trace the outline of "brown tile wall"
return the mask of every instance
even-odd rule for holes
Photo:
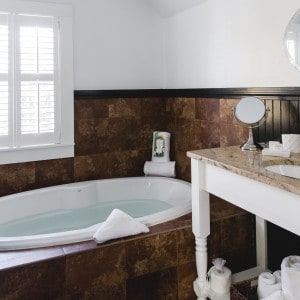
[[[219,147],[223,147],[241,144],[247,140],[248,130],[240,125],[233,119],[232,109],[238,101],[238,99],[224,99],[202,98],[168,98],[166,104],[166,110],[171,119],[168,125],[168,129],[172,134],[174,152],[172,153],[177,163],[177,177],[190,181],[190,160],[186,158],[186,152],[192,150]]]
[[[75,100],[75,157],[71,158],[0,166],[0,195],[5,195],[26,190],[59,184],[86,180],[130,176],[142,176],[144,160],[149,160],[151,156],[152,132],[158,130],[171,132],[171,158],[176,160],[177,177],[186,180],[190,180],[190,162],[186,155],[188,150],[239,144],[246,140],[247,131],[233,120],[231,110],[237,100],[225,99],[183,98],[154,98],[130,99],[119,98],[117,99]],[[38,274],[42,286],[46,286],[43,292],[30,280],[23,283],[16,289],[12,288],[13,281],[18,283],[27,266],[0,272],[0,277],[5,279],[0,288],[0,297],[7,294],[9,299],[32,299],[31,295],[36,298],[55,299],[155,299],[180,299],[194,299],[192,283],[195,278],[194,242],[190,224],[184,228],[160,232],[150,237],[114,244],[108,247],[87,249],[79,244],[72,247],[77,251],[70,251],[66,248],[62,250],[65,259],[54,257],[51,261],[28,265],[28,272]],[[254,265],[255,256],[253,219],[251,215],[213,196],[211,202],[212,221],[209,241],[209,254],[210,260],[214,257],[221,256],[227,259],[229,267],[234,271],[239,271]],[[58,286],[47,294],[47,284]],[[65,285],[56,284],[61,275]],[[59,271],[57,277],[50,271],[54,268]],[[5,264],[13,267],[13,258],[10,262]],[[1,294],[4,289],[7,293]]]
[[[142,175],[144,161],[151,158],[151,149],[152,132],[156,130],[166,130],[166,125],[168,121],[165,117],[165,102],[162,98],[124,99],[112,99],[86,100],[76,99],[75,104],[75,157],[71,158],[22,163],[0,166],[0,196],[42,187],[87,180]]]
[[[131,176],[141,176],[144,162],[151,158],[152,133],[156,130],[171,131],[171,159],[176,159],[177,177],[186,180],[190,181],[190,162],[185,153],[190,150],[241,144],[247,137],[247,130],[236,123],[233,119],[231,109],[238,100],[232,99],[180,98],[151,98],[127,99],[120,98],[116,99],[75,100],[75,158],[70,158],[4,165],[0,165],[0,196],[32,189],[61,184],[87,180]]]

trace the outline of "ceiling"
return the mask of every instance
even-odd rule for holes
[[[163,17],[169,17],[178,13],[185,10],[200,4],[201,3],[208,0],[148,0],[149,4]]]

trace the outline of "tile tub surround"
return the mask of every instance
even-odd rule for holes
[[[0,196],[55,185],[87,180],[135,176],[142,176],[144,162],[151,159],[152,132],[158,130],[171,132],[171,159],[176,161],[177,178],[190,181],[190,163],[185,153],[190,150],[234,145],[242,143],[247,138],[247,131],[233,120],[231,113],[231,109],[239,99],[180,98],[157,98],[75,99],[75,158],[70,158],[4,165],[0,165]]]
[[[191,213],[175,220],[151,227],[151,231],[147,234],[110,241],[102,245],[97,245],[93,241],[50,248],[0,253],[0,299],[106,299],[182,299],[195,299],[192,287],[192,283],[196,275],[194,248],[194,236],[191,230]],[[209,240],[210,249],[209,261],[224,253],[231,263],[230,266],[235,272],[254,264],[255,257],[253,257],[251,229],[253,221],[249,214],[224,201],[213,198],[211,201],[213,209],[211,216],[212,233]],[[237,223],[244,224],[233,233],[229,229]],[[231,247],[233,239],[235,247]],[[242,256],[238,252],[242,250]]]
[[[166,131],[166,125],[169,119],[165,115],[165,101],[161,98],[144,98],[132,99],[119,98],[115,99],[103,99],[75,100],[75,157],[69,158],[23,163],[0,165],[0,196],[55,185],[96,179],[139,176],[143,176],[143,166],[145,161],[151,159],[152,132],[156,130]]]

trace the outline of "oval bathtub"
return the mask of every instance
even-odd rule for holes
[[[122,210],[146,225],[150,226],[168,221],[191,212],[191,184],[181,180],[161,177],[132,177],[130,178],[108,179],[73,183],[24,192],[0,198],[0,251],[34,248],[66,244],[90,240],[101,224],[115,207]]]

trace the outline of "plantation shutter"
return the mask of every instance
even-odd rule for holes
[[[9,98],[9,83],[10,79],[9,56],[10,48],[9,25],[9,15],[4,13],[0,15],[0,146],[5,146],[9,144],[9,136],[11,133],[9,122],[10,119],[9,114],[10,113],[9,104],[11,102]]]
[[[57,76],[58,72],[58,50],[57,33],[58,25],[54,18],[49,17],[19,16],[16,16],[16,25],[15,30],[17,38],[16,45],[15,83],[16,89],[16,109],[17,131],[16,129],[17,142],[21,145],[31,145],[40,144],[59,143],[59,132],[56,131],[59,127],[59,109],[58,80]]]
[[[0,13],[0,147],[5,147],[12,148],[31,145],[58,144],[60,141],[60,99],[58,81],[58,29],[59,31],[58,21],[53,17],[44,17],[23,15],[4,13]]]

